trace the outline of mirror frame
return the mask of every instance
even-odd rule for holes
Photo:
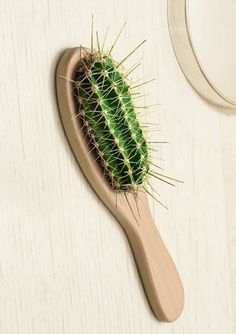
[[[172,44],[177,60],[185,76],[193,88],[204,98],[208,101],[216,105],[227,108],[236,108],[236,101],[229,98],[220,92],[209,78],[201,65],[194,49],[191,37],[190,30],[188,10],[188,0],[168,0],[168,19],[169,31]]]

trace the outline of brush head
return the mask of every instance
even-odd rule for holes
[[[86,56],[81,59],[75,75],[74,87],[76,99],[78,114],[82,121],[84,130],[89,142],[98,162],[104,170],[104,174],[114,190],[118,190],[127,191],[134,190],[145,183],[149,169],[149,154],[146,140],[138,119],[133,101],[133,94],[130,81],[126,77],[123,67],[113,60],[109,54],[98,52],[86,52]]]

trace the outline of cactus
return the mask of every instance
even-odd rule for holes
[[[91,50],[84,49],[85,55],[80,59],[73,83],[78,112],[77,116],[81,119],[83,128],[96,159],[103,170],[105,176],[114,190],[123,191],[136,191],[140,186],[159,203],[163,205],[153,194],[154,190],[149,183],[149,176],[173,185],[170,180],[179,181],[153,170],[151,165],[160,170],[160,167],[151,162],[150,151],[153,150],[149,145],[153,142],[148,142],[145,137],[141,126],[137,116],[137,108],[134,104],[134,96],[138,93],[134,90],[140,86],[147,83],[152,80],[147,81],[137,85],[133,85],[132,80],[129,79],[129,74],[136,69],[139,64],[126,71],[123,66],[123,62],[141,46],[145,41],[141,43],[120,62],[116,62],[112,57],[111,53],[124,27],[123,26],[109,52],[104,52],[103,49],[106,35],[101,50],[97,34],[97,51],[93,47],[93,27],[91,34]],[[151,186],[151,191],[146,186]]]
[[[127,191],[131,189],[135,189],[139,186],[144,184],[149,170],[148,153],[147,143],[136,114],[132,96],[132,90],[130,86],[130,82],[126,79],[120,63],[115,62],[110,55],[99,51],[87,53],[87,56],[81,60],[75,78],[75,88],[78,99],[79,106],[78,110],[90,142],[104,171],[105,176],[115,190],[120,190]]]

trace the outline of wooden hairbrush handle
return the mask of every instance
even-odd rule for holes
[[[146,293],[153,311],[158,319],[162,321],[171,322],[176,320],[182,312],[184,303],[184,296],[183,287],[179,276],[172,259],[164,244],[160,235],[152,221],[145,221],[140,229],[140,233],[129,237],[130,243],[136,260]]]
[[[183,310],[184,304],[184,292],[182,283],[173,261],[153,221],[148,204],[147,197],[143,192],[139,192],[138,202],[139,212],[137,212],[137,208],[133,202],[132,195],[130,194],[129,202],[132,207],[133,213],[130,213],[126,207],[126,215],[118,218],[125,230],[134,254],[146,293],[154,313],[159,320],[167,322],[171,322],[177,319]]]

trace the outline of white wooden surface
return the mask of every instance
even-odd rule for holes
[[[1,39],[0,56],[0,159],[1,186],[0,191],[0,333],[41,334],[139,333],[190,334],[234,334],[236,329],[236,245],[236,208],[235,204],[236,188],[236,112],[228,113],[205,102],[189,86],[179,68],[172,49],[168,33],[166,9],[166,0],[152,1],[122,0],[98,1],[0,0]],[[150,88],[151,98],[161,103],[159,112],[151,116],[154,123],[160,120],[162,132],[153,135],[156,139],[169,140],[171,144],[162,148],[162,163],[167,173],[183,179],[185,183],[173,189],[161,184],[155,184],[169,208],[168,212],[150,200],[155,220],[176,262],[185,286],[186,302],[184,313],[176,323],[170,324],[159,323],[154,317],[146,300],[129,246],[122,230],[110,213],[102,205],[85,180],[75,161],[66,141],[58,115],[54,86],[55,67],[59,56],[66,48],[81,45],[88,46],[90,18],[94,12],[96,29],[103,34],[110,24],[110,43],[125,20],[129,24],[114,54],[118,58],[125,54],[141,40],[147,38],[149,43],[140,52],[144,59],[144,67],[138,71],[139,76],[146,74],[158,78]]]

